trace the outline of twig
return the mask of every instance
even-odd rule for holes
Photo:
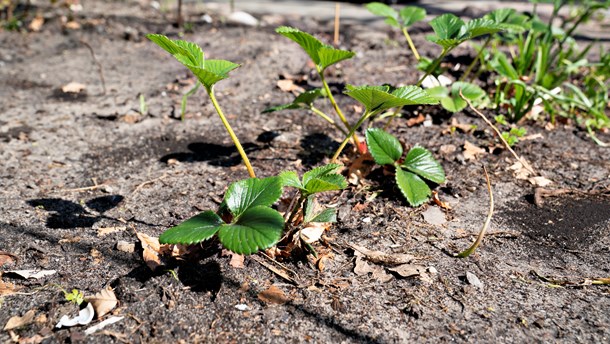
[[[537,174],[531,166],[526,160],[522,158],[512,149],[508,143],[504,138],[498,128],[491,123],[486,117],[486,116],[475,108],[470,101],[470,100],[464,97],[461,88],[459,92],[461,98],[466,101],[471,110],[473,111],[483,119],[495,132],[498,136],[501,141],[509,152],[523,165],[523,167],[536,176]]]
[[[159,177],[143,182],[136,186],[136,187],[133,192],[132,190],[132,195],[139,191],[141,188],[145,186],[153,183],[167,177],[168,175],[169,174],[165,173]]]
[[[477,238],[473,244],[469,248],[462,252],[456,255],[456,257],[461,258],[465,258],[472,254],[481,243],[486,232],[488,228],[493,214],[494,208],[494,200],[491,185],[490,179],[486,168],[483,165],[483,168],[487,184],[487,188],[489,193],[489,211],[487,217],[481,230]]]
[[[334,38],[333,42],[336,47],[339,43],[340,15],[340,6],[339,2],[335,2],[335,8],[334,27]]]
[[[103,73],[103,69],[101,64],[97,59],[94,51],[92,47],[88,43],[81,39],[80,42],[87,47],[91,54],[92,58],[98,69],[98,71],[102,85],[103,93],[101,94],[105,95],[107,91],[106,88],[105,81]]]
[[[257,255],[249,256],[254,260],[269,270],[274,273],[291,283],[298,286],[300,285],[295,278],[289,275],[297,276],[295,273],[278,262],[272,259],[262,252],[260,255],[269,260],[273,263],[279,265],[282,269],[277,268],[271,264],[266,262]]]
[[[92,186],[70,189],[60,190],[63,192],[78,192],[95,190],[109,185],[105,183],[101,183],[103,184],[96,184]]]

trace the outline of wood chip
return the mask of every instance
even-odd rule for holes
[[[389,265],[396,265],[408,263],[414,261],[415,257],[412,255],[399,253],[393,254],[387,254],[383,252],[379,251],[373,251],[357,245],[351,244],[349,246],[356,251],[364,255],[367,260],[371,262]]]
[[[5,325],[4,328],[5,331],[12,330],[21,327],[26,326],[34,322],[35,314],[36,314],[35,310],[29,310],[27,313],[22,316],[14,316],[9,319]]]
[[[274,285],[271,285],[269,288],[261,292],[257,295],[260,300],[266,303],[277,304],[284,304],[290,300],[281,289]]]

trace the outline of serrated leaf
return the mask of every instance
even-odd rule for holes
[[[177,44],[177,41],[169,39],[169,38],[163,35],[157,34],[149,34],[145,36],[153,42],[166,51],[169,52],[172,56],[181,55],[185,57],[190,61],[193,61],[190,64],[197,66],[202,67],[203,63],[196,63],[197,59],[189,49],[184,47],[184,44]],[[203,62],[203,52],[201,52],[201,62]],[[201,49],[198,50],[201,51]]]
[[[383,3],[377,2],[372,2],[365,5],[368,11],[375,15],[385,17],[394,18],[398,18],[398,12],[389,6]]]
[[[311,35],[298,29],[291,27],[281,26],[276,29],[276,32],[292,40],[301,46],[309,56],[316,65],[320,65],[320,60],[318,55],[318,51],[323,45],[320,41]]]
[[[321,223],[328,222],[336,222],[337,220],[336,209],[334,208],[328,208],[317,214],[307,221],[303,221],[306,222],[317,222]]]
[[[439,162],[434,158],[431,152],[424,148],[419,146],[416,146],[408,152],[405,160],[401,166],[430,181],[440,184],[445,181],[445,174],[443,169]]]
[[[459,81],[452,84],[451,91],[452,95],[460,97],[460,89],[464,97],[472,101],[478,100],[486,95],[485,91],[478,86],[474,84],[466,82]]]
[[[310,194],[328,191],[339,190],[343,189],[347,187],[347,183],[344,176],[337,174],[333,174],[315,178],[308,181],[305,185],[305,189],[306,193]]]
[[[442,40],[459,39],[463,37],[466,32],[465,24],[463,20],[456,16],[450,13],[446,13],[435,18],[428,23],[434,29],[435,35],[438,40]]]
[[[467,22],[465,25],[468,35],[468,39],[474,38],[478,37],[482,35],[496,33],[502,30],[502,26],[499,24],[489,19],[481,18],[477,18]]]
[[[182,40],[174,40],[173,43],[179,46],[189,52],[189,60],[190,64],[196,66],[200,67],[204,67],[204,54],[201,48],[195,43]]]
[[[183,222],[178,225],[167,230],[159,236],[159,242],[162,244],[193,244],[201,242],[210,238],[220,229],[220,225],[225,224],[217,214],[212,211],[205,211]]]
[[[445,97],[449,96],[449,90],[447,87],[443,86],[434,86],[436,87],[427,88],[426,90],[429,95],[434,98],[438,100],[440,100]]]
[[[365,106],[370,115],[378,113],[391,108],[408,105],[425,104],[438,104],[437,100],[429,96],[425,90],[415,86],[405,86],[397,89],[389,94],[389,86],[359,86],[347,85],[345,94],[357,100]]]
[[[368,148],[376,163],[380,165],[384,165],[393,164],[402,157],[403,149],[399,141],[392,135],[379,128],[369,128],[366,132],[366,139]]]
[[[396,171],[396,182],[401,192],[411,206],[418,206],[424,203],[428,199],[431,194],[431,190],[428,186],[420,177],[413,173],[397,168]]]
[[[276,244],[280,239],[283,231],[284,221],[282,215],[275,210],[265,206],[255,206],[246,210],[235,223],[229,224],[223,224],[218,232],[219,239],[225,248],[233,252],[240,254],[251,254],[270,247]]]
[[[235,218],[238,218],[251,207],[264,206],[269,207],[278,200],[282,192],[282,180],[278,177],[269,177],[263,179],[251,178],[232,183],[225,194],[224,202]]]
[[[399,28],[401,27],[400,24],[396,18],[388,17],[383,21],[387,24],[391,26]]]
[[[279,176],[281,180],[283,186],[288,186],[297,188],[301,189],[304,187],[298,177],[297,173],[293,171],[283,171]]]
[[[342,166],[338,164],[333,163],[317,167],[309,171],[304,173],[303,178],[303,185],[307,185],[311,180],[331,175],[336,175],[341,167]]]
[[[301,108],[308,107],[317,99],[325,96],[323,90],[316,88],[302,93],[297,96],[292,103],[280,105],[272,107],[266,109],[261,113],[268,113],[276,111],[279,111],[287,109],[297,109]]]
[[[405,27],[408,27],[419,21],[425,19],[426,13],[425,9],[415,6],[407,6],[401,9],[399,14],[401,19],[403,23],[401,24]]]
[[[290,103],[288,104],[284,104],[267,108],[262,111],[261,113],[270,113],[284,110],[299,109],[303,107],[300,104]]]
[[[330,46],[323,46],[318,49],[319,63],[321,69],[326,69],[327,67],[339,62],[354,57],[355,53],[351,51],[336,49]]]

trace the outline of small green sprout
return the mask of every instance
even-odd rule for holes
[[[71,302],[77,305],[81,305],[84,300],[84,294],[80,291],[76,289],[73,289],[71,293],[68,293],[64,290],[62,290],[64,294],[66,301]]]
[[[366,5],[366,8],[372,13],[386,18],[385,22],[394,27],[400,28],[408,44],[418,62],[421,58],[408,32],[408,28],[415,23],[424,19],[426,15],[425,9],[414,6],[407,6],[402,8],[399,12],[384,3],[377,2],[373,2]]]
[[[423,179],[439,184],[445,183],[445,174],[443,168],[427,149],[419,146],[414,146],[407,154],[403,161],[403,148],[397,138],[386,132],[381,129],[375,128],[369,128],[366,133],[367,146],[376,163],[380,165],[389,165],[394,166],[396,172],[395,177],[396,183],[401,192],[411,206],[418,206],[427,201],[431,194],[430,188]]]
[[[451,112],[458,112],[467,107],[467,103],[460,95],[460,89],[463,95],[472,102],[475,106],[481,104],[486,97],[485,91],[475,84],[459,81],[452,84],[450,88],[443,86],[437,86],[426,90],[433,97],[439,100],[443,108]]]
[[[181,40],[172,40],[163,35],[155,34],[148,34],[147,37],[172,55],[195,75],[206,90],[211,100],[214,107],[246,166],[250,177],[254,178],[255,174],[248,158],[240,142],[226,118],[217,101],[214,92],[214,85],[221,80],[228,78],[230,72],[240,66],[230,61],[205,59],[202,49],[194,43]]]

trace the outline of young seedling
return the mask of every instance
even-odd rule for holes
[[[270,177],[262,179],[251,178],[232,183],[225,194],[224,199],[218,211],[205,211],[165,231],[159,238],[159,242],[163,244],[196,244],[209,239],[216,235],[223,246],[229,250],[239,254],[251,254],[275,245],[280,240],[284,227],[284,220],[281,214],[270,207],[280,198],[282,191],[282,179],[278,177]]]
[[[416,48],[408,32],[408,28],[415,23],[424,19],[426,15],[425,9],[414,6],[407,6],[403,8],[398,12],[386,4],[378,2],[373,2],[366,5],[366,7],[371,13],[386,18],[385,22],[391,26],[401,29],[402,32],[408,44],[416,59],[419,61],[421,57]]]
[[[366,132],[366,139],[368,148],[376,163],[380,165],[392,165],[395,169],[395,180],[398,187],[403,195],[411,206],[418,206],[428,200],[431,195],[431,189],[423,179],[439,184],[445,183],[445,174],[443,168],[434,158],[431,152],[420,146],[416,146],[410,149],[403,161],[403,148],[397,138],[386,132],[377,128],[369,128]]]
[[[229,72],[239,67],[239,65],[229,61],[223,60],[205,60],[203,51],[199,46],[194,43],[181,40],[172,40],[163,35],[155,34],[150,34],[146,36],[152,41],[171,54],[197,77],[198,81],[203,85],[211,100],[213,105],[245,164],[249,174],[252,178],[256,177],[254,171],[246,154],[240,142],[226,118],[216,99],[214,92],[214,87],[216,83],[228,77]]]
[[[325,94],[331,103],[338,117],[348,131],[352,128],[337,103],[324,76],[324,72],[328,67],[344,60],[352,58],[356,53],[350,51],[337,49],[329,45],[326,45],[311,35],[296,28],[281,26],[276,29],[276,32],[290,39],[300,45],[314,63],[318,74],[322,83]],[[357,148],[360,150],[361,146],[358,138],[353,132],[351,136]]]
[[[366,120],[371,118],[384,111],[394,108],[410,105],[433,104],[438,104],[437,100],[429,95],[425,90],[415,86],[406,86],[398,88],[390,92],[390,86],[357,86],[347,85],[345,94],[353,98],[364,105],[365,109],[362,115],[358,121],[350,130],[349,134],[339,147],[332,158],[332,162],[336,161],[347,144],[350,138],[355,132]]]
[[[478,86],[471,83],[458,81],[452,84],[449,88],[445,86],[438,86],[427,89],[427,92],[433,97],[439,100],[443,108],[451,112],[458,112],[467,107],[467,103],[460,96],[460,89],[463,95],[472,102],[475,106],[478,105],[483,104],[486,98],[486,92]]]

